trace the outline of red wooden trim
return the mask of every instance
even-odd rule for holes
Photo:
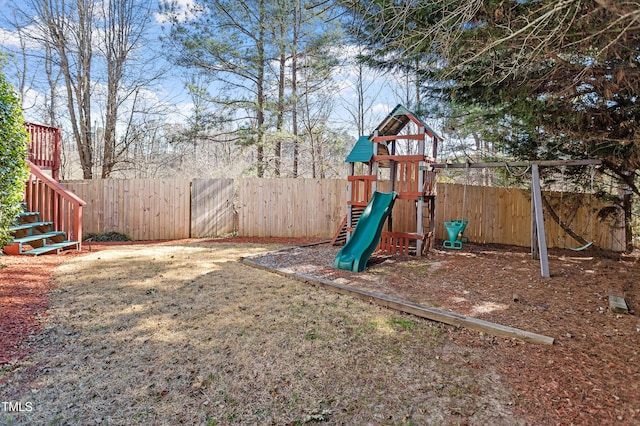
[[[383,235],[398,237],[400,237],[415,240],[420,240],[424,237],[422,235],[415,233],[394,232],[383,231],[382,234]]]
[[[414,200],[418,200],[419,196],[424,196],[424,192],[399,192],[397,198],[397,199]]]
[[[348,201],[347,204],[356,207],[365,207],[368,205],[368,201]]]
[[[364,205],[360,203],[368,204],[372,193],[372,182],[377,181],[377,176],[373,175],[360,175],[358,176],[349,176],[347,181],[351,182],[351,200],[348,200],[354,205]]]
[[[420,155],[375,155],[372,157],[372,161],[392,160],[398,162],[405,162],[409,161],[410,162],[424,161],[427,157]]]
[[[375,181],[377,177],[378,176],[372,175],[357,175],[355,176],[348,176],[348,181]]]
[[[24,123],[26,129],[30,136],[30,142],[28,150],[28,158],[32,163],[41,168],[51,170],[54,180],[59,180],[61,145],[61,129],[54,127],[32,123]]]
[[[409,254],[409,250],[410,240],[421,240],[423,237],[417,234],[402,233],[394,232],[382,232],[380,241],[378,245],[378,249],[389,254],[395,254],[399,253],[404,254]]]
[[[42,173],[41,169],[27,159],[27,164],[31,169],[31,173],[36,177],[41,180],[49,186],[53,190],[57,193],[63,195],[65,199],[73,200],[76,203],[83,206],[87,203],[74,194],[65,189],[61,184],[55,181],[50,177],[43,173]]]
[[[59,174],[61,166],[61,147],[62,133],[60,128],[56,128],[54,144],[53,158],[52,175],[53,179],[59,182]]]
[[[427,130],[420,121],[416,117],[411,114],[408,114],[407,117],[415,124],[420,128],[422,128],[425,132],[428,135]]]
[[[399,135],[379,136],[371,138],[372,142],[381,142],[397,140],[401,139],[404,140],[422,140],[424,139],[424,135],[423,135],[417,134],[419,135]]]
[[[25,198],[28,208],[32,211],[37,211],[41,212],[43,221],[50,221],[54,222],[54,230],[66,232],[69,239],[77,241],[81,244],[82,238],[82,209],[86,204],[83,200],[67,190],[51,177],[42,172],[40,168],[27,159],[27,164],[30,168],[31,174],[26,189]]]

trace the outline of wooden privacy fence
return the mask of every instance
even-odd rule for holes
[[[314,237],[331,238],[336,231],[346,211],[346,180],[332,179],[238,179],[238,198],[237,202],[239,219],[238,233],[242,236]]]
[[[242,178],[237,180],[225,179],[100,180],[66,182],[65,186],[88,203],[84,208],[83,222],[85,233],[121,232],[136,240],[203,238],[236,232],[239,236],[307,237],[332,238],[346,212],[346,179],[272,179]],[[437,184],[436,239],[446,238],[444,220],[466,219],[470,222],[464,234],[473,242],[531,246],[531,215],[530,192],[517,189],[467,186],[452,184]],[[565,194],[544,192],[559,217],[577,234],[603,248],[621,251],[625,248],[623,215],[598,219],[598,214],[605,205],[588,194]],[[576,247],[581,245],[566,235],[549,215],[545,214],[547,240],[549,247]],[[393,212],[395,229],[412,229],[416,226],[415,207],[397,202]]]
[[[92,180],[64,182],[64,186],[76,194],[87,203],[83,215],[84,234],[94,233],[119,232],[134,240],[148,240],[189,238],[190,232],[191,180],[187,179],[160,179],[156,180],[146,179],[117,180],[112,179],[97,179]]]
[[[531,192],[513,188],[498,188],[478,186],[467,186],[456,184],[438,184],[438,191],[436,217],[436,239],[446,239],[444,220],[465,219],[470,222],[464,232],[472,242],[483,243],[496,243],[521,246],[531,246]],[[543,191],[543,195],[549,202],[561,221],[569,226],[576,234],[602,248],[617,251],[625,251],[625,239],[624,220],[622,212],[600,201],[594,196],[590,194],[564,193]],[[574,240],[553,220],[545,209],[545,232],[548,247],[575,248],[583,245]],[[617,211],[618,215],[610,216],[598,215],[604,209],[608,211]]]
[[[191,236],[195,238],[224,235],[232,233],[237,229],[234,205],[235,192],[233,179],[194,179],[192,183],[191,194],[192,197],[191,206],[190,224],[191,228]]]

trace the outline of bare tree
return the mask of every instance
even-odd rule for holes
[[[92,22],[94,2],[83,0],[68,3],[61,0],[27,0],[28,9],[36,14],[32,17],[24,12],[23,17],[31,19],[30,26],[36,29],[31,35],[44,46],[49,47],[51,52],[55,52],[55,59],[64,79],[69,119],[79,156],[84,179],[89,179],[93,177],[93,159],[91,113],[91,79],[93,48],[93,33]]]
[[[100,33],[103,38],[99,44],[100,53],[106,63],[106,100],[104,121],[103,154],[101,178],[109,177],[120,156],[127,150],[127,145],[135,141],[122,136],[118,142],[117,129],[120,108],[124,101],[129,101],[136,105],[141,88],[151,83],[159,77],[153,67],[140,67],[141,62],[148,66],[153,61],[136,58],[137,63],[136,70],[127,69],[132,61],[131,54],[143,47],[152,14],[150,3],[140,2],[133,0],[106,0],[101,3],[102,7],[101,17],[102,29]],[[125,127],[124,136],[130,131]],[[134,76],[135,71],[144,73]],[[125,123],[132,121],[128,119]]]
[[[370,132],[375,124],[372,121],[373,116],[371,112],[375,103],[380,101],[380,96],[384,88],[388,86],[386,79],[381,76],[379,71],[371,68],[365,63],[359,59],[362,52],[359,48],[355,55],[345,58],[343,68],[347,70],[353,70],[355,77],[350,83],[355,93],[355,102],[351,99],[347,99],[343,101],[343,106],[350,117],[350,125],[354,125],[357,129],[358,135],[365,135]]]
[[[37,63],[43,63],[47,81],[44,120],[53,125],[64,125],[73,137],[84,179],[91,179],[97,171],[101,177],[109,177],[119,161],[125,161],[128,145],[136,141],[127,137],[131,132],[126,125],[133,123],[131,113],[158,115],[157,110],[142,102],[141,92],[154,85],[163,72],[149,46],[148,37],[152,16],[151,3],[134,0],[107,0],[98,3],[85,0],[67,2],[63,0],[26,0],[26,3],[16,4],[14,26],[29,42],[31,57],[40,59]],[[59,97],[64,98],[65,112],[58,110]],[[64,90],[58,90],[59,80],[63,80]],[[36,76],[39,70],[30,70]]]

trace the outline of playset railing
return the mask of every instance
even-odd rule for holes
[[[377,248],[384,253],[392,255],[397,254],[403,254],[408,255],[411,244],[411,241],[422,240],[424,236],[412,233],[388,232],[382,232],[379,244]],[[413,245],[415,248],[415,243]]]
[[[348,204],[352,206],[366,207],[372,195],[372,183],[377,180],[375,175],[359,175],[355,176],[349,176],[348,180],[351,184],[351,196]]]
[[[59,180],[61,145],[61,129],[54,127],[32,123],[25,123],[25,126],[31,138],[28,150],[28,158],[30,162],[38,167],[42,170],[50,170],[53,178],[56,182]]]
[[[395,173],[394,191],[398,192],[398,199],[411,199],[415,200],[422,196],[431,196],[436,194],[436,174],[432,171],[425,170],[427,163],[433,162],[431,158],[418,155],[377,155],[372,158],[376,161],[393,161]],[[420,187],[420,174],[422,174],[422,187]]]
[[[407,199],[416,200],[420,197],[425,196],[432,196],[436,195],[436,185],[437,177],[435,172],[425,170],[425,157],[416,155],[408,156],[393,156],[381,155],[379,156],[373,156],[375,160],[382,161],[394,159],[395,175],[394,191],[398,192],[398,199]],[[356,175],[354,176],[348,176],[348,180],[351,184],[351,192],[348,205],[365,207],[371,198],[373,182],[377,180],[375,175]],[[422,173],[422,187],[420,187],[420,176]]]
[[[25,200],[29,211],[36,211],[41,213],[40,220],[46,222],[53,222],[54,230],[66,232],[67,239],[82,242],[82,218],[83,208],[86,204],[83,200],[67,190],[56,181],[43,172],[40,168],[28,160],[27,163],[30,168],[30,176],[26,186],[25,195]]]

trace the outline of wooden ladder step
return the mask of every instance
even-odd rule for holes
[[[18,217],[21,218],[36,216],[38,216],[41,214],[38,212],[25,212],[27,211],[19,213]]]
[[[345,215],[336,233],[330,243],[330,245],[336,246],[337,245],[342,245],[346,244],[347,228],[347,215]],[[364,210],[363,208],[353,208],[352,213],[352,228],[355,228]]]
[[[346,241],[346,233],[347,215],[345,215],[336,233],[330,243],[330,245],[334,246],[339,245],[343,245]]]
[[[67,240],[67,233],[63,231],[58,231],[54,230],[54,222],[41,220],[41,215],[39,211],[28,211],[28,206],[26,202],[20,203],[22,210],[16,217],[14,224],[7,229],[12,234],[12,240],[9,245],[0,248],[5,253],[9,255],[28,255],[37,256],[42,254],[55,252],[57,254],[66,249],[74,248],[80,251],[80,241],[75,241]]]

